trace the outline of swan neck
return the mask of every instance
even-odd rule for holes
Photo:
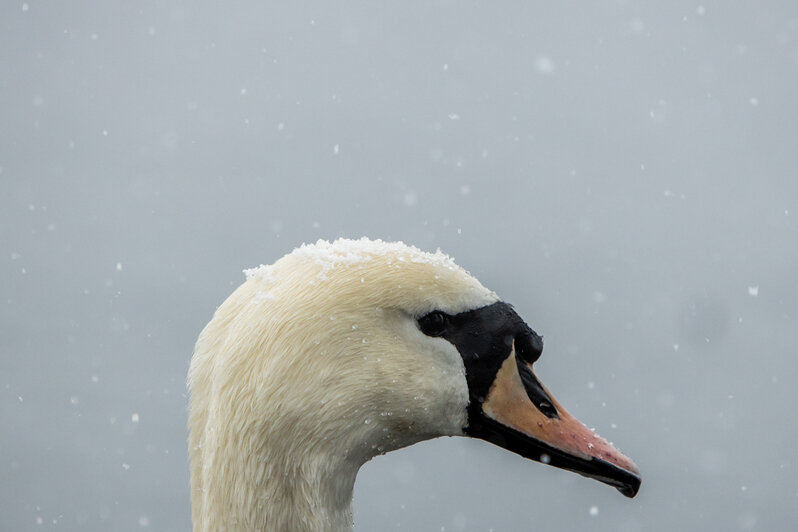
[[[210,481],[204,487],[201,522],[195,524],[195,531],[226,530],[242,530],[351,531],[353,526],[352,507],[353,488],[359,465],[329,455],[303,452],[286,453],[278,456],[268,448],[254,454],[240,449],[219,465],[218,471],[224,475],[212,475],[217,479],[230,479],[233,484]]]

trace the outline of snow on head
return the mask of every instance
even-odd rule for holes
[[[260,266],[243,270],[247,280],[257,278],[259,278],[265,281],[274,281],[273,266],[261,264]]]
[[[315,244],[304,244],[290,254],[312,260],[326,271],[338,266],[349,266],[370,261],[376,257],[384,256],[389,261],[393,259],[403,262],[424,263],[446,268],[451,270],[459,268],[452,258],[438,249],[435,253],[425,252],[413,246],[407,245],[400,241],[396,242],[385,242],[379,239],[373,240],[364,237],[357,240],[340,238],[332,242],[319,239]]]
[[[499,298],[483,286],[465,270],[457,265],[452,258],[439,250],[432,254],[401,242],[388,242],[363,238],[355,240],[342,238],[331,242],[323,240],[300,246],[274,264],[246,270],[248,288],[254,301],[279,305],[291,300],[293,305],[300,299],[334,302],[360,301],[364,304],[400,308],[412,314],[420,314],[435,308],[455,313],[494,302]]]
[[[324,279],[326,273],[334,268],[342,266],[346,267],[365,263],[379,257],[385,257],[388,265],[393,261],[427,264],[451,270],[463,270],[456,264],[452,258],[438,249],[435,253],[425,252],[413,246],[407,245],[400,241],[394,242],[386,242],[379,239],[373,240],[363,237],[356,240],[352,239],[340,238],[332,242],[320,239],[316,242],[311,244],[304,244],[290,252],[287,256],[311,261],[322,267],[320,278]],[[276,282],[275,265],[262,265],[243,270],[247,280],[255,279],[267,282]]]

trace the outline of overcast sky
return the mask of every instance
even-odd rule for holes
[[[0,530],[189,530],[185,376],[195,339],[216,307],[244,279],[241,269],[272,262],[303,242],[346,236],[403,240],[427,250],[442,249],[507,301],[547,340],[538,375],[568,409],[636,460],[644,476],[640,495],[631,501],[600,483],[529,461],[480,441],[446,438],[388,454],[363,467],[355,488],[356,530],[578,530],[619,531],[790,530],[798,516],[797,392],[798,350],[798,3],[791,1],[352,2],[6,1],[0,11]]]

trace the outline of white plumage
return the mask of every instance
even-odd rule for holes
[[[345,239],[302,246],[273,264],[246,271],[247,279],[218,309],[198,338],[188,377],[192,515],[195,530],[344,530],[352,528],[352,493],[357,471],[371,457],[424,440],[445,435],[461,435],[468,424],[469,389],[462,353],[449,341],[421,333],[417,319],[434,310],[453,316],[496,303],[499,298],[441,252],[430,254],[400,243]]]
[[[190,403],[190,449],[192,480],[192,516],[196,530],[340,530],[352,527],[351,498],[358,467],[376,455],[436,436],[462,434],[468,398],[462,359],[452,345],[419,333],[415,318],[437,307],[454,313],[488,304],[498,298],[442,253],[430,254],[402,244],[362,240],[305,245],[271,265],[246,271],[248,279],[218,309],[199,337],[189,373]]]

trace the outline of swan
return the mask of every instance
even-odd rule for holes
[[[542,339],[512,308],[442,252],[428,253],[403,243],[364,239],[305,244],[272,264],[246,270],[246,280],[219,307],[198,338],[188,374],[192,520],[196,531],[237,530],[351,530],[353,488],[358,469],[374,456],[439,436],[467,436],[484,439],[522,456],[597,479],[633,498],[641,483],[635,463],[570,415],[539,381],[532,368],[542,351]]]

